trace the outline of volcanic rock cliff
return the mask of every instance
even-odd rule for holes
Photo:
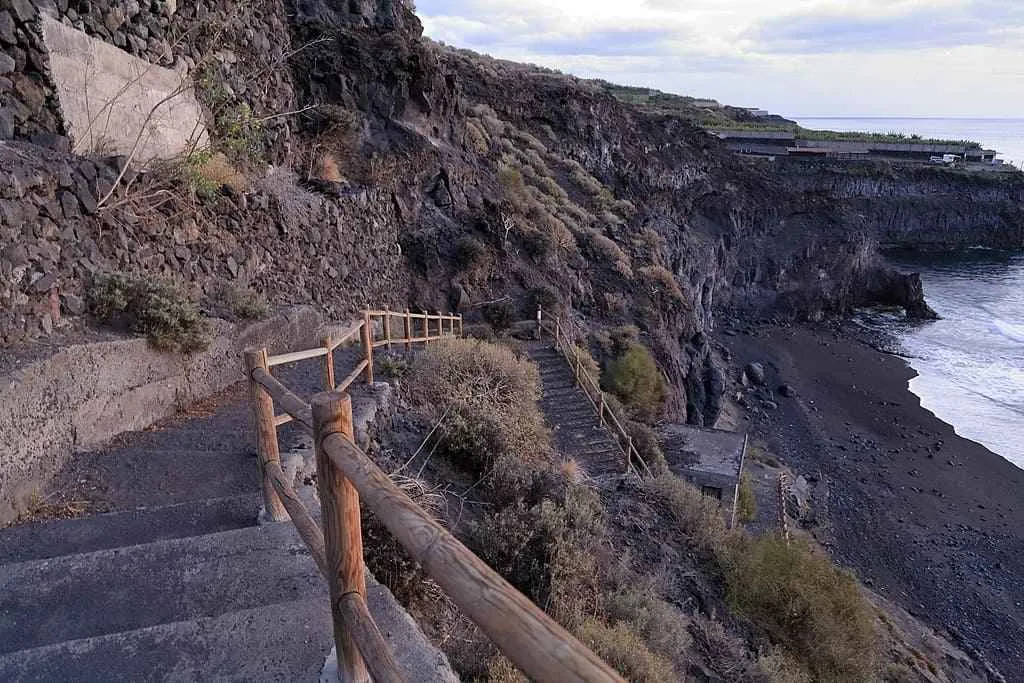
[[[170,198],[153,203],[159,188],[139,182],[98,209],[94,203],[113,183],[122,159],[81,161],[67,154],[28,4],[4,0],[14,30],[2,37],[16,62],[0,98],[18,145],[4,150],[3,259],[4,339],[10,344],[49,333],[53,285],[57,283],[67,313],[81,313],[80,294],[93,271],[114,268],[162,273],[208,291],[217,280],[237,280],[278,301],[314,301],[335,315],[370,301],[462,310],[497,325],[533,316],[537,305],[574,323],[637,324],[673,386],[674,416],[699,424],[714,423],[724,383],[705,334],[721,315],[816,318],[875,301],[904,305],[912,314],[928,316],[918,279],[890,271],[878,253],[883,244],[1019,246],[1024,241],[1020,203],[1024,185],[1018,178],[999,181],[936,171],[766,165],[737,158],[702,131],[671,115],[640,112],[587,81],[442,46],[422,37],[421,23],[400,0],[260,2],[237,6],[204,0],[173,3],[63,2],[43,9],[74,26],[153,61],[191,66],[210,114],[213,138],[235,142],[241,128],[248,145],[233,161],[251,180],[247,188],[200,202]],[[35,155],[30,141],[55,148]],[[224,120],[223,111],[250,113]]]

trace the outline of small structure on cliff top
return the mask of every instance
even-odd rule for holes
[[[704,495],[719,500],[729,512],[731,520],[735,515],[737,493],[746,450],[747,438],[745,434],[697,427],[680,424],[669,424],[659,430],[659,438],[670,470],[701,490]]]

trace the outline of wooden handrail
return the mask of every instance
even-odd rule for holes
[[[633,468],[634,458],[641,464],[648,475],[652,475],[650,468],[634,446],[632,437],[623,426],[613,411],[608,408],[606,398],[597,381],[588,373],[581,369],[581,360],[578,349],[574,346],[570,347],[568,337],[561,328],[559,320],[555,317],[552,324],[542,316],[542,311],[538,307],[537,320],[539,331],[547,328],[555,340],[555,347],[571,365],[575,361],[574,374],[576,381],[591,404],[598,413],[601,424],[605,425],[605,413],[612,418],[610,423],[614,428],[617,444],[627,459],[627,471]],[[598,400],[594,398],[588,390],[588,386],[597,394]],[[622,441],[626,441],[624,447]]]
[[[324,356],[328,354],[328,349],[324,347],[319,347],[311,349],[282,354],[268,357],[268,365],[271,367]]]
[[[330,348],[331,352],[336,349],[361,331],[363,324],[362,320],[358,322],[354,323],[342,331],[332,335],[332,342]]]
[[[395,485],[390,478],[344,435],[338,432],[316,434],[316,443],[355,488],[361,499],[433,580],[441,586],[456,605],[480,627],[513,663],[534,680],[555,683],[623,681],[610,667],[470,551]],[[313,399],[314,413],[322,405],[340,401],[339,394],[321,394]]]

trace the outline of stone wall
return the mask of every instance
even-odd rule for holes
[[[321,318],[313,308],[299,306],[258,324],[238,328],[223,322],[216,323],[214,340],[206,351],[190,356],[156,352],[142,338],[66,346],[47,358],[30,363],[0,379],[0,495],[0,525],[14,518],[38,488],[75,452],[99,447],[118,433],[141,429],[204,397],[228,387],[243,378],[241,355],[245,346],[265,346],[277,352],[315,346]]]
[[[20,143],[0,143],[0,343],[11,345],[39,338],[85,314],[86,287],[95,272],[107,270],[138,272],[181,281],[198,295],[213,293],[222,281],[251,288],[275,304],[315,304],[331,318],[344,319],[363,306],[405,305],[409,283],[398,241],[403,222],[389,191],[364,189],[326,194],[297,187],[293,174],[273,169],[248,192],[230,194],[202,203],[167,189],[154,189],[127,203],[96,215],[96,197],[105,193],[116,176],[113,166]]]
[[[291,153],[290,118],[274,116],[293,109],[294,96],[287,64],[292,49],[284,0],[257,0],[243,3],[203,0],[0,0],[0,139],[27,139],[59,149],[68,149],[67,131],[60,115],[39,20],[42,13],[154,65],[188,71],[200,82],[200,98],[207,100],[209,118],[216,118],[214,99],[219,106],[244,103],[261,121],[262,143],[278,162]]]

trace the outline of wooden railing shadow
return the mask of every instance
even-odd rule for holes
[[[427,343],[462,333],[462,316],[401,313],[386,311],[364,311],[363,319],[315,349],[268,357],[266,349],[248,350],[245,355],[254,413],[266,511],[277,522],[290,518],[328,582],[340,676],[343,681],[389,683],[403,680],[395,658],[367,608],[360,514],[360,504],[365,505],[456,604],[518,668],[534,680],[554,683],[623,681],[616,672],[476,556],[412,500],[354,443],[351,397],[343,392],[362,374],[373,383],[373,350],[384,345]],[[322,529],[296,494],[281,467],[276,431],[278,426],[292,420],[314,436]],[[309,405],[270,374],[272,366],[314,358],[324,358],[325,393],[317,394]],[[334,350],[359,333],[363,358],[341,383],[334,384]],[[392,322],[396,317],[403,321],[402,337],[392,337]],[[382,338],[377,338],[376,320],[381,319]],[[285,412],[277,416],[275,403]]]

